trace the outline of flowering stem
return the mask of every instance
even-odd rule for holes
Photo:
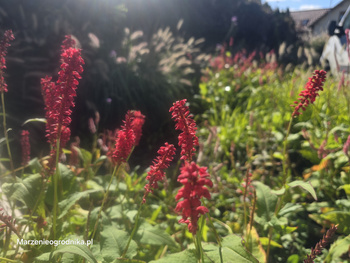
[[[127,244],[123,252],[121,257],[124,258],[127,252],[131,241],[135,234],[138,227],[139,220],[142,207],[143,207],[143,203],[140,204],[142,205],[140,205],[136,216],[135,221],[134,227],[130,236],[129,237]]]
[[[56,237],[56,224],[57,218],[58,200],[58,195],[57,191],[58,185],[59,165],[58,166],[59,160],[59,155],[60,137],[57,138],[56,147],[56,156],[55,165],[56,169],[54,173],[53,174],[53,180],[54,194],[53,213],[53,238],[55,241]]]
[[[211,226],[218,243],[219,247],[220,263],[223,263],[222,248],[221,240],[219,235],[218,234],[214,225],[213,226],[213,222],[210,216],[207,213],[207,217],[209,220],[209,222]]]
[[[288,159],[287,150],[287,143],[291,128],[293,120],[293,115],[290,119],[287,130],[286,136],[284,142],[283,151],[282,156],[283,154],[283,182],[282,186],[284,186],[287,181],[288,178],[287,173],[287,163]]]
[[[219,235],[217,231],[216,233],[216,229],[213,223],[213,220],[211,220],[211,215],[210,217],[207,213],[207,218],[209,219],[209,223],[211,226],[214,232],[214,234],[218,243],[219,247],[220,263],[221,263],[225,262],[223,261],[221,248],[222,248],[220,236]]]
[[[108,196],[109,190],[112,183],[113,179],[116,173],[117,175],[119,171],[119,169],[121,166],[119,163],[114,169],[113,173],[112,173],[110,181],[105,194],[101,205],[99,210],[98,217],[97,217],[93,232],[91,238],[93,239],[95,235],[97,228],[99,220],[100,219],[104,204]]]
[[[197,233],[193,235],[194,241],[199,258],[198,262],[200,263],[204,262],[204,255],[203,250],[201,245],[201,241],[202,231],[201,233],[202,227],[202,222],[204,218],[205,217],[201,216],[200,225],[200,231],[197,231]]]
[[[14,177],[15,177],[15,174],[13,173],[14,169],[14,167],[11,152],[9,144],[8,133],[7,134],[6,119],[5,103],[4,96],[4,91],[2,91],[1,94],[2,111],[3,117],[3,125],[4,133],[7,149],[8,155],[9,157],[11,170]]]
[[[283,164],[282,162],[283,170],[283,180],[282,187],[285,187],[285,193],[281,196],[276,204],[275,211],[274,213],[276,217],[277,215],[280,210],[284,200],[285,194],[288,188],[288,184],[287,186],[286,184],[288,180],[287,169],[288,162],[287,147],[288,138],[290,133],[293,120],[293,116],[291,116],[288,126],[286,135],[284,140],[283,153],[282,152],[283,160]],[[271,226],[269,227],[268,238],[268,244],[267,248],[266,257],[267,261],[268,261],[271,243],[272,237],[273,227]]]

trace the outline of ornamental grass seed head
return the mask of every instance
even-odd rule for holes
[[[298,110],[302,109],[304,112],[305,110],[308,105],[313,103],[318,95],[318,91],[323,91],[323,85],[326,79],[326,71],[322,70],[315,70],[314,75],[310,78],[305,87],[301,92],[299,95],[298,101],[293,102],[296,105],[290,105],[295,108],[292,114],[292,117],[295,117],[303,113]]]

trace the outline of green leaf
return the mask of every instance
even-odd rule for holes
[[[11,200],[20,201],[27,206],[28,209],[33,209],[40,194],[42,186],[42,176],[39,174],[33,174],[26,177],[22,180],[17,178],[18,182],[14,183],[4,183],[2,187],[4,192]]]
[[[266,262],[266,253],[263,248],[260,241],[260,238],[256,229],[254,228],[256,227],[251,227],[251,229],[249,232],[249,238],[246,238],[246,241],[245,246],[259,262]],[[248,226],[247,229],[249,226],[248,224]]]
[[[50,258],[51,252],[46,252],[48,253],[44,253],[39,256],[35,258],[36,262],[50,262]]]
[[[123,218],[123,209],[122,205],[118,204],[119,205],[116,205],[112,207],[107,209],[107,212],[111,218],[112,219],[119,219]]]
[[[86,245],[63,245],[58,247],[56,251],[45,253],[36,258],[36,261],[45,262],[52,262],[53,258],[58,255],[67,253],[77,255],[84,258],[89,262],[97,263],[97,261],[89,249]]]
[[[153,221],[154,222],[157,218],[162,209],[162,207],[160,204],[157,209],[153,211],[155,212],[152,213],[151,221]]]
[[[299,255],[295,254],[294,254],[290,256],[289,256],[287,260],[287,263],[298,263],[300,262],[300,258]]]
[[[350,219],[350,212],[337,211],[334,211],[321,215],[321,218],[326,220],[333,224],[339,224],[338,229],[337,227],[337,232],[340,232],[345,234],[348,235],[350,234],[350,223],[349,225]]]
[[[147,262],[140,260],[132,259],[122,258],[118,258],[117,260],[113,262],[114,263],[114,262],[117,263],[147,263]]]
[[[315,200],[317,200],[317,196],[315,191],[310,182],[306,182],[299,180],[295,181],[294,181],[288,184],[289,186],[293,188],[298,186],[310,193]]]
[[[260,241],[262,245],[267,247],[268,246],[269,238],[265,237],[260,237]],[[283,246],[276,242],[272,240],[271,239],[270,244],[273,247],[283,248]]]
[[[273,155],[274,158],[282,160],[284,159],[283,156],[284,155],[280,152],[274,152]]]
[[[294,213],[302,208],[302,205],[298,204],[287,203],[279,212],[279,216],[284,216],[289,213]]]
[[[222,252],[223,262],[247,263],[250,262],[250,263],[257,262],[259,261],[251,254],[246,250],[242,243],[242,238],[236,235],[229,235],[225,237],[224,237],[222,241]],[[220,258],[219,251],[217,248],[216,250],[212,252],[215,252],[215,254],[211,253],[207,254],[214,262],[220,262]]]
[[[275,209],[277,201],[277,196],[271,192],[271,189],[267,186],[260,182],[255,182],[253,183],[254,185],[256,190],[257,196],[257,210],[256,221],[260,224],[264,226],[266,226],[268,222],[270,222],[274,214]]]
[[[343,185],[337,189],[344,189],[345,193],[348,195],[350,195],[350,184],[347,184]]]
[[[84,149],[80,148],[77,148],[78,153],[81,159],[83,160],[84,164],[84,165],[91,162],[92,158],[92,154],[88,151]]]
[[[177,244],[173,238],[167,233],[163,230],[158,228],[159,227],[154,227],[148,223],[144,222],[139,228],[136,235],[140,236],[140,242],[144,244],[156,245],[160,246],[164,245],[168,245],[170,247],[177,247]]]
[[[29,119],[25,121],[22,125],[22,126],[30,122],[36,122],[47,123],[47,120],[44,118],[31,118],[33,119]]]
[[[101,241],[100,243],[101,253],[105,261],[109,262],[113,262],[117,258],[121,256],[127,244],[129,237],[128,233],[122,230],[117,229],[111,226],[107,226],[109,227],[105,227],[101,233]],[[131,240],[128,250],[125,257],[132,258],[137,254],[137,245],[135,241]]]
[[[298,133],[296,134],[290,134],[287,139],[287,141],[294,141],[299,139],[300,135]]]
[[[107,160],[107,156],[105,155],[100,156],[97,160],[95,160],[93,164],[94,164],[94,165],[104,161]]]
[[[342,260],[340,258],[341,256],[349,251],[350,243],[350,235],[348,235],[348,236],[342,239],[338,240],[331,245],[329,252],[326,258],[325,262],[329,263],[332,262],[342,262]]]
[[[66,199],[58,203],[59,207],[62,211],[58,218],[60,219],[65,216],[71,207],[79,200],[84,197],[89,195],[91,193],[97,192],[97,190],[89,190],[82,192],[78,192],[74,193],[71,195]]]
[[[271,194],[272,193],[278,196],[281,195],[283,195],[285,192],[286,190],[283,186],[281,189],[277,190],[271,190]]]
[[[151,263],[177,263],[181,262],[186,263],[197,263],[198,261],[195,250],[192,250],[188,249],[181,252],[171,254],[163,258],[156,260],[148,262]]]
[[[32,173],[38,173],[42,170],[42,166],[39,161],[38,158],[33,158],[35,159],[30,160],[28,164],[32,171]]]

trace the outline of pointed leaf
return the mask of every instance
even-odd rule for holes
[[[229,235],[225,237],[224,236],[222,243],[222,250],[223,262],[229,262],[242,263],[249,262],[251,263],[256,262],[258,263],[258,260],[251,254],[246,250],[242,243],[242,238],[236,235]]]
[[[266,262],[266,253],[261,244],[259,235],[257,231],[254,227],[251,227],[251,230],[248,230],[250,228],[249,225],[247,227],[247,232],[250,234],[249,239],[247,238],[246,246],[255,258],[256,257],[259,262]]]
[[[298,180],[296,181],[294,181],[288,184],[289,186],[293,188],[298,186],[310,193],[315,200],[317,200],[317,196],[315,191],[313,187],[310,182],[306,182]]]
[[[129,237],[128,233],[122,230],[117,229],[111,226],[107,226],[109,227],[105,227],[101,233],[101,241],[100,243],[101,253],[105,261],[109,262],[113,262],[117,258],[121,256],[127,244]],[[137,254],[137,245],[135,241],[131,240],[127,253],[125,257],[132,258]]]
[[[42,185],[42,176],[39,174],[33,174],[27,177],[22,180],[21,179],[17,179],[18,182],[14,183],[4,183],[2,187],[5,194],[12,200],[20,201],[24,204],[30,209],[33,209],[40,194]]]
[[[140,237],[140,242],[144,244],[157,245],[161,246],[163,245],[167,245],[170,247],[177,247],[177,244],[173,238],[167,233],[163,230],[159,228],[153,226],[148,223],[143,223],[139,228],[137,233]]]
[[[30,122],[36,122],[47,123],[47,120],[44,118],[31,118],[33,119],[29,119],[25,121],[22,125],[22,126]]]
[[[58,247],[58,249],[53,252],[44,253],[36,258],[36,262],[52,262],[53,258],[57,255],[68,253],[72,254],[77,255],[84,258],[89,262],[97,263],[97,261],[90,250],[86,245],[63,245]]]
[[[265,237],[261,237],[260,240],[260,241],[262,245],[267,247],[269,242],[269,238]],[[270,244],[273,247],[283,248],[283,246],[276,242],[272,240],[271,239]]]
[[[329,263],[332,262],[343,262],[340,258],[341,256],[349,251],[350,243],[350,235],[348,235],[348,236],[342,239],[338,240],[332,244],[329,250],[329,252],[326,258],[325,262]]]
[[[349,225],[350,219],[350,212],[340,211],[334,211],[324,214],[321,215],[321,218],[326,220],[333,224],[337,224],[339,225],[337,229],[337,231],[345,234],[348,235],[350,234],[350,223]]]
[[[156,260],[148,262],[151,263],[180,263],[178,262],[185,263],[197,263],[198,261],[195,250],[190,250],[188,249],[181,252],[171,254],[163,258]]]
[[[274,214],[277,201],[277,197],[276,195],[272,193],[271,189],[267,186],[260,182],[255,182],[253,183],[256,189],[257,197],[257,211],[256,221],[260,224],[266,226],[267,223],[270,222]]]
[[[61,213],[58,218],[60,219],[65,216],[71,207],[79,200],[84,197],[89,195],[91,193],[97,192],[97,190],[86,190],[88,191],[81,192],[77,192],[71,195],[66,199],[62,201],[58,204],[62,212]]]
[[[85,245],[62,245],[55,251],[54,251],[52,256],[57,256],[55,255],[67,253],[74,254],[80,256],[84,258],[89,262],[97,263],[97,261],[91,252],[89,248]]]

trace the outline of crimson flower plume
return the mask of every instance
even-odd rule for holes
[[[175,149],[174,145],[166,143],[165,142],[165,146],[161,147],[158,151],[159,156],[153,161],[153,165],[151,165],[150,170],[146,178],[149,182],[145,187],[145,194],[144,194],[142,203],[146,203],[146,198],[149,193],[153,193],[153,190],[158,188],[158,181],[160,181],[164,179],[165,178],[165,174],[164,169],[168,168],[170,163],[173,159],[175,154]]]
[[[299,94],[300,98],[297,99],[299,100],[294,102],[295,105],[290,105],[295,108],[292,114],[292,117],[295,117],[303,113],[299,112],[301,108],[304,112],[305,110],[308,105],[313,103],[318,95],[318,91],[323,91],[323,85],[326,79],[326,71],[322,70],[315,70],[314,75],[310,78],[305,87],[303,91]]]
[[[136,147],[139,143],[140,139],[142,135],[142,128],[144,124],[145,120],[145,116],[139,111],[132,111],[133,115],[133,119],[131,125],[131,126],[134,132],[135,136],[135,145]]]
[[[66,39],[63,41],[61,55],[61,59],[62,63],[60,67],[61,69],[58,74],[59,76],[56,83],[51,81],[52,78],[47,76],[41,80],[42,91],[44,99],[45,105],[47,123],[46,126],[47,137],[52,149],[50,154],[49,167],[51,171],[54,169],[55,161],[57,154],[61,154],[62,150],[70,138],[70,131],[69,126],[71,122],[71,117],[72,109],[75,105],[74,100],[76,96],[77,85],[79,84],[78,79],[82,79],[80,75],[83,71],[83,67],[84,61],[81,56],[81,50],[74,48],[75,42],[70,36],[66,36]],[[60,146],[57,150],[57,140],[60,140]]]
[[[10,45],[9,42],[13,40],[14,40],[14,36],[12,32],[12,30],[9,30],[5,31],[4,35],[0,42],[0,92],[7,92],[7,84],[5,83],[4,76],[4,69],[6,69],[6,62],[5,58],[7,53],[7,49]]]
[[[132,149],[135,145],[135,134],[133,129],[132,126],[133,119],[134,119],[132,111],[128,111],[125,117],[125,121],[123,121],[124,125],[123,125],[121,130],[118,131],[115,147],[115,149],[112,156],[113,161],[118,165],[126,162],[132,150]]]
[[[198,141],[198,137],[196,136],[196,132],[197,128],[195,122],[190,114],[188,106],[185,105],[186,99],[180,101],[176,101],[170,109],[169,111],[172,112],[172,118],[177,122],[175,128],[177,130],[181,130],[182,132],[178,137],[178,144],[181,148],[181,159],[184,160],[191,161],[193,156],[196,151],[194,147],[199,145]]]
[[[203,215],[209,211],[205,206],[201,206],[201,198],[204,197],[210,199],[211,197],[209,191],[205,186],[213,187],[213,182],[209,179],[210,176],[207,172],[207,167],[200,167],[194,162],[189,163],[185,162],[183,166],[180,168],[181,172],[179,176],[177,181],[184,185],[178,192],[176,196],[177,201],[183,198],[183,200],[178,203],[175,209],[176,212],[181,212],[182,218],[178,223],[187,223],[189,231],[193,234],[195,234],[198,228],[198,220],[201,214]]]

